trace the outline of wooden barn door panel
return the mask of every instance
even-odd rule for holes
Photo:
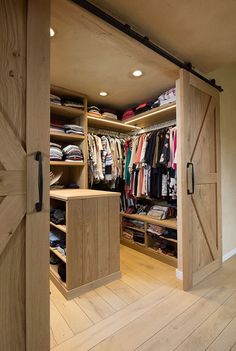
[[[179,129],[182,135],[179,150],[181,154],[181,164],[180,164],[183,181],[179,183],[181,187],[182,201],[181,199],[183,254],[183,271],[184,289],[189,289],[221,266],[222,260],[220,197],[219,130],[219,92],[215,89],[189,73],[185,71],[181,71],[180,82],[180,124]]]
[[[48,201],[48,157],[49,139],[48,135],[49,123],[49,0],[44,0],[37,2],[30,0],[0,0],[0,50],[1,54],[0,67],[0,213],[0,328],[1,332],[0,345],[0,350],[9,351],[15,350],[24,351],[49,351],[49,293],[48,270]],[[38,163],[35,159],[36,151],[42,151],[43,158],[44,186],[43,209],[40,213],[35,211],[35,204],[38,200]]]

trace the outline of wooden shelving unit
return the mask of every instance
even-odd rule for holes
[[[177,258],[160,252],[150,247],[148,241],[148,233],[153,233],[148,230],[148,224],[155,224],[163,227],[172,229],[177,230],[177,221],[175,218],[164,220],[159,220],[147,215],[132,214],[128,214],[123,212],[122,211],[120,215],[121,221],[121,244],[127,246],[147,255],[151,256],[151,257],[159,260],[172,266],[177,267]],[[140,232],[144,233],[144,244],[140,244],[128,239],[123,236],[126,228],[131,230]],[[128,225],[123,225],[123,218],[127,218],[137,220],[144,223],[144,229],[140,228],[133,227]],[[165,240],[177,245],[177,240],[169,238],[163,236],[159,236],[160,239]]]
[[[66,256],[63,255],[55,248],[50,247],[50,251],[52,252],[65,263],[66,263]]]
[[[50,106],[51,113],[55,115],[63,117],[63,119],[73,119],[78,118],[84,115],[85,111],[84,109],[75,108],[63,106],[64,105],[59,105],[51,103]],[[61,94],[58,88],[58,95]],[[81,98],[81,95],[77,96]]]
[[[57,140],[66,142],[75,141],[80,141],[85,139],[85,136],[81,135],[79,135],[71,134],[50,132],[50,139],[53,140]]]
[[[50,221],[50,225],[56,228],[65,233],[66,233],[66,225],[56,224]]]
[[[58,169],[64,173],[60,180],[61,184],[65,185],[65,186],[71,182],[77,184],[81,188],[88,188],[88,177],[87,154],[87,99],[86,95],[60,87],[52,85],[51,88],[51,93],[56,95],[64,99],[69,99],[83,103],[84,107],[83,109],[78,108],[68,107],[51,103],[50,105],[52,117],[63,122],[63,124],[74,124],[82,126],[84,129],[84,135],[70,134],[55,132],[50,132],[50,138],[52,142],[56,142],[62,145],[63,147],[67,145],[72,144],[79,146],[83,153],[84,161],[79,162],[61,161],[50,161],[51,170],[57,173]]]
[[[99,117],[95,114],[90,113],[87,115],[88,121],[88,126],[94,128],[110,130],[124,133],[134,131],[138,129],[139,131],[140,127],[130,124],[129,125],[124,123],[124,122],[118,120],[107,118]]]
[[[124,124],[129,125],[134,125],[138,127],[143,128],[156,124],[171,120],[176,118],[176,104],[177,103],[173,102],[150,110],[143,113],[137,115],[125,121]]]
[[[155,224],[164,227],[177,230],[177,222],[176,218],[174,218],[163,220],[159,220],[148,215],[133,214],[129,214],[122,212],[121,211],[121,216],[124,217],[141,221],[146,223]]]

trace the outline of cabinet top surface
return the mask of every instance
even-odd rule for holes
[[[58,190],[50,190],[50,197],[56,199],[62,200],[79,199],[93,198],[104,197],[119,197],[121,193],[116,192],[102,191],[98,190],[86,189],[62,189]]]

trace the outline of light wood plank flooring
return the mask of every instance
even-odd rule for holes
[[[192,290],[188,292],[181,291],[180,282],[175,279],[175,269],[126,247],[121,246],[121,269],[123,274],[121,279],[101,287],[70,301],[66,301],[57,289],[51,283],[51,350],[56,351],[129,351],[133,350],[142,351],[166,351],[170,350],[187,351],[201,350],[220,351],[236,350],[236,256],[224,263],[222,268]]]

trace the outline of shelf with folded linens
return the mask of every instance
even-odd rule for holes
[[[152,109],[136,115],[128,119],[123,122],[125,125],[134,125],[138,127],[143,128],[148,127],[148,126],[160,123],[174,119],[176,116],[176,102],[173,102],[166,104]]]
[[[50,168],[51,166],[50,183],[50,187],[66,188],[71,184],[80,188],[87,188],[88,181],[87,170],[87,99],[86,95],[60,87],[52,85],[51,88],[50,103],[51,111],[50,134]]]
[[[57,132],[50,132],[50,139],[53,140],[57,141],[57,140],[61,141],[61,140],[66,142],[71,141],[80,141],[85,139],[85,136],[83,135],[69,134]]]
[[[171,218],[163,220],[161,219],[157,219],[148,215],[134,214],[130,214],[123,212],[121,212],[121,217],[124,217],[142,221],[148,223],[150,223],[173,229],[177,230],[177,219],[175,218]]]
[[[147,255],[160,260],[175,267],[177,266],[177,231],[176,218],[160,219],[154,218],[148,215],[140,214],[132,214],[121,212],[121,243]]]
[[[94,128],[98,128],[102,129],[113,130],[119,132],[130,132],[135,130],[139,130],[140,128],[135,125],[130,124],[126,124],[122,121],[113,119],[106,117],[101,117],[97,115],[90,112],[87,115],[88,122],[88,126]]]

